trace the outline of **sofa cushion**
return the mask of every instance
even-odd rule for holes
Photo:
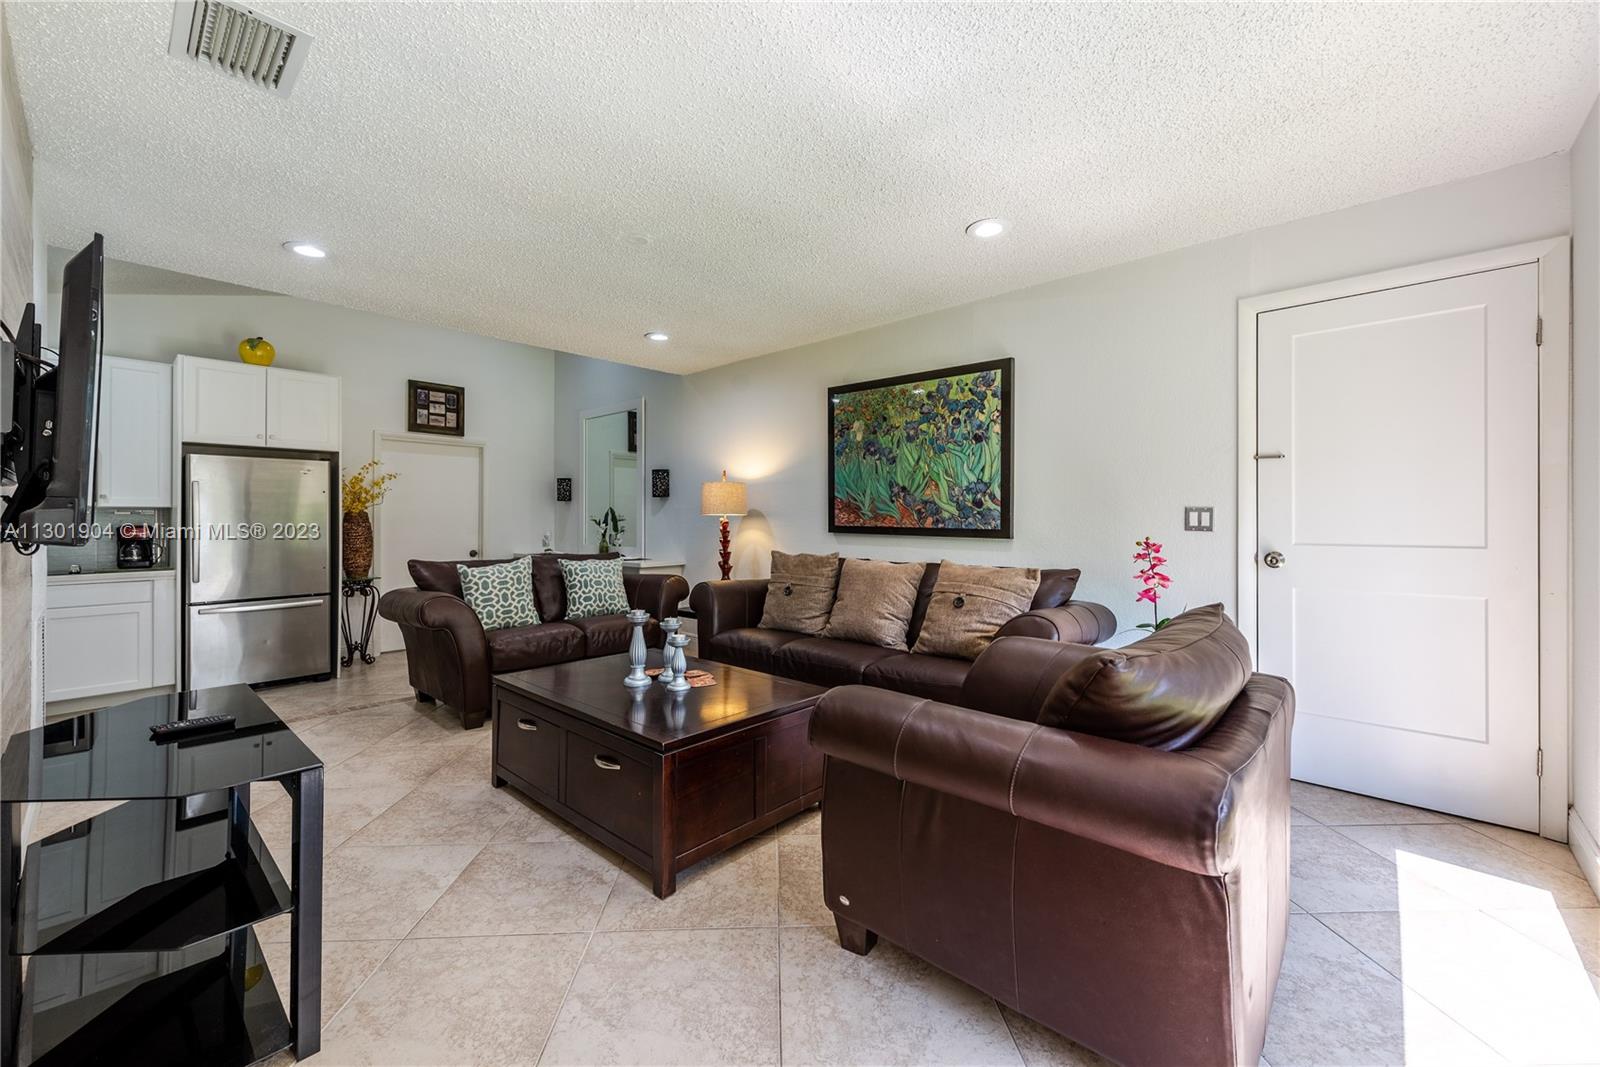
[[[773,658],[774,672],[790,678],[825,686],[861,683],[866,668],[880,660],[904,654],[890,649],[826,638],[816,637],[792,641],[779,648]]]
[[[604,559],[620,559],[620,553],[594,554],[570,553],[540,553],[532,556],[535,599],[541,618],[547,621],[558,621],[565,618],[567,611],[565,579],[561,567],[561,560]]]
[[[972,662],[960,659],[909,653],[904,653],[869,664],[863,674],[863,683],[908,694],[925,697],[945,703],[959,704],[966,678],[974,666]]]
[[[821,554],[792,554],[774,550],[771,555],[771,574],[760,627],[811,635],[820,634],[827,623],[838,583],[839,557],[837,553]]]
[[[429,592],[443,592],[461,599],[463,594],[458,567],[478,568],[498,565],[514,561],[510,559],[469,559],[449,561],[409,560],[407,564],[413,583],[418,589]],[[548,620],[548,616],[541,614],[541,618]]]
[[[631,641],[632,627],[625,614],[608,614],[608,615],[566,619],[565,623],[579,630],[585,638],[585,657],[590,658],[627,652]],[[645,624],[645,636],[649,647],[660,647],[663,643],[663,633],[657,620],[651,617]]]
[[[604,559],[563,559],[559,561],[565,585],[566,612],[565,617],[568,621],[623,613],[629,610],[620,557]]]
[[[538,625],[488,631],[486,635],[491,671],[495,673],[528,669],[584,658],[585,642],[584,634],[573,626],[563,623],[543,623]]]
[[[1040,583],[1040,571],[1034,568],[984,567],[959,564],[941,560],[939,575],[913,652],[975,660],[993,640],[1001,626],[1028,610]]]
[[[481,567],[457,566],[463,599],[475,614],[486,631],[498,629],[536,625],[542,622],[534,606],[531,562],[526,556],[509,562]]]
[[[1081,574],[1080,569],[1044,569],[1040,571],[1040,581],[1029,608],[1036,609],[1063,606],[1071,600]]]
[[[836,595],[823,636],[841,640],[854,641],[903,651],[907,649],[906,634],[925,565],[916,563],[893,563],[875,560],[848,559],[844,561]]]
[[[1097,649],[1061,676],[1044,700],[1038,723],[1167,750],[1184,749],[1202,737],[1228,708],[1250,678],[1252,667],[1248,644],[1218,603],[1184,612],[1151,636],[1121,649]]]
[[[803,635],[787,631],[746,627],[742,627],[718,633],[707,642],[703,652],[707,657],[736,666],[776,674],[773,662],[776,652],[789,643],[802,639]]]

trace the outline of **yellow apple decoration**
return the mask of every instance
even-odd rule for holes
[[[259,336],[245,339],[239,343],[238,349],[241,360],[248,364],[262,366],[270,366],[275,359],[276,352],[274,346],[264,338]]]

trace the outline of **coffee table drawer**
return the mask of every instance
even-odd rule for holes
[[[562,729],[532,711],[527,704],[503,699],[496,717],[499,765],[550,798],[557,799],[559,777]]]
[[[567,735],[564,800],[567,806],[606,828],[627,842],[647,851],[651,849],[651,794],[653,775],[648,765],[625,754],[616,747],[603,745],[576,733]]]

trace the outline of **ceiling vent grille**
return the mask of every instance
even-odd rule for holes
[[[213,0],[176,0],[169,45],[169,55],[191,58],[281,96],[289,95],[314,38],[245,7]]]

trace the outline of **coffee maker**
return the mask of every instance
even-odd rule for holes
[[[118,569],[151,568],[161,558],[161,547],[156,540],[154,527],[150,524],[128,523],[118,527],[116,561]]]

